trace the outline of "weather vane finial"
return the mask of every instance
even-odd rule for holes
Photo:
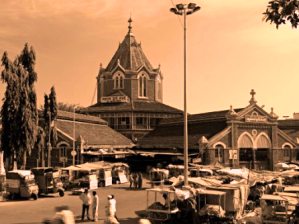
[[[131,33],[132,28],[131,24],[132,22],[131,15],[128,21],[129,24],[128,29],[129,27],[128,33]]]

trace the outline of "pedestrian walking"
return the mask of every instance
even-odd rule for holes
[[[108,195],[108,203],[106,207],[106,223],[113,224],[111,223],[115,224],[119,224],[118,220],[116,216],[116,201],[114,197],[114,195]]]
[[[84,219],[85,213],[86,211],[87,219],[90,220],[89,213],[89,208],[91,204],[92,200],[87,188],[83,191],[85,192],[80,195],[80,198],[82,202],[82,214],[81,218],[82,222]]]
[[[93,191],[92,206],[92,215],[93,221],[97,222],[98,220],[98,207],[99,199],[97,194],[96,191]]]
[[[138,189],[142,189],[142,175],[140,171],[138,174],[137,183],[138,181]]]

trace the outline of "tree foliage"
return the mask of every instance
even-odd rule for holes
[[[262,13],[265,15],[265,21],[267,22],[274,23],[276,26],[278,29],[281,24],[285,24],[287,20],[288,21],[290,22],[293,28],[297,28],[297,27],[299,23],[299,0],[270,0],[268,4],[266,11],[266,12]]]
[[[3,129],[1,139],[1,144],[6,156],[12,161],[13,154],[16,154],[18,163],[22,162],[24,167],[26,166],[26,161],[27,155],[30,155],[36,141],[37,132],[38,116],[36,102],[36,95],[34,85],[37,79],[37,75],[34,68],[35,64],[35,53],[32,47],[29,48],[28,44],[25,44],[24,48],[19,56],[12,62],[5,51],[2,58],[2,65],[4,68],[1,73],[1,80],[6,84],[6,88],[3,105],[1,111]]]
[[[49,95],[45,94],[44,97],[44,106],[43,111],[44,125],[44,129],[46,133],[45,140],[46,143],[49,143],[50,140],[51,145],[56,145],[57,139],[57,133],[54,121],[57,119],[57,105],[56,94],[54,86],[52,86]]]
[[[69,104],[61,102],[58,102],[57,106],[58,110],[70,112],[74,113],[72,112],[76,111],[77,112],[85,108],[80,106],[79,106],[75,104]]]

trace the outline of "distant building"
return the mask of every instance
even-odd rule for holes
[[[75,161],[75,165],[83,162],[92,160],[96,161],[109,158],[124,158],[124,157],[132,154],[131,149],[134,145],[132,141],[120,133],[114,130],[107,125],[107,122],[98,117],[91,116],[63,111],[58,111],[58,116],[53,125],[56,127],[58,139],[57,144],[51,147],[51,166],[62,167],[72,165],[73,161],[73,154]],[[37,166],[40,162],[42,151],[39,156],[37,150],[33,150],[31,155],[28,159],[27,166],[32,167]],[[45,146],[45,164],[48,165],[48,150]],[[72,152],[74,148],[75,154]]]
[[[168,118],[178,117],[182,116],[182,111],[164,104],[163,103],[163,77],[159,66],[156,68],[153,67],[145,55],[141,47],[141,43],[137,42],[132,32],[131,21],[129,18],[129,29],[124,39],[120,44],[117,50],[106,68],[101,65],[97,79],[97,103],[81,111],[82,112],[98,116],[108,121],[108,125],[112,128],[120,132],[135,141],[154,129],[159,123],[161,119]]]
[[[188,116],[188,134],[189,144],[190,162],[197,161],[200,157],[205,165],[219,162],[226,166],[237,167],[245,167],[257,169],[268,169],[273,170],[278,162],[282,162],[299,161],[299,155],[298,145],[299,139],[299,120],[283,120],[279,121],[277,115],[272,111],[268,114],[262,107],[258,106],[254,97],[255,93],[252,89],[250,103],[246,108],[233,109],[232,107],[228,110],[197,114]],[[178,157],[182,157],[183,149],[183,118],[174,118],[172,119],[166,119],[153,131],[138,142],[137,151],[153,153],[168,150],[169,156],[174,158]]]

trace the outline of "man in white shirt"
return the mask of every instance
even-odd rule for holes
[[[96,191],[93,191],[92,206],[92,213],[93,221],[96,221],[97,223],[98,219],[98,205],[99,199],[97,194]]]
[[[85,192],[80,195],[80,198],[83,204],[82,205],[82,214],[81,218],[82,222],[84,220],[85,212],[86,210],[87,215],[87,219],[90,220],[89,213],[89,208],[91,204],[92,200],[90,194],[88,193],[88,189],[86,189],[83,191]]]
[[[116,216],[116,201],[114,197],[114,195],[108,195],[108,205],[106,207],[106,217],[107,215],[106,223],[112,224],[111,223],[115,224],[119,224],[119,223]]]

